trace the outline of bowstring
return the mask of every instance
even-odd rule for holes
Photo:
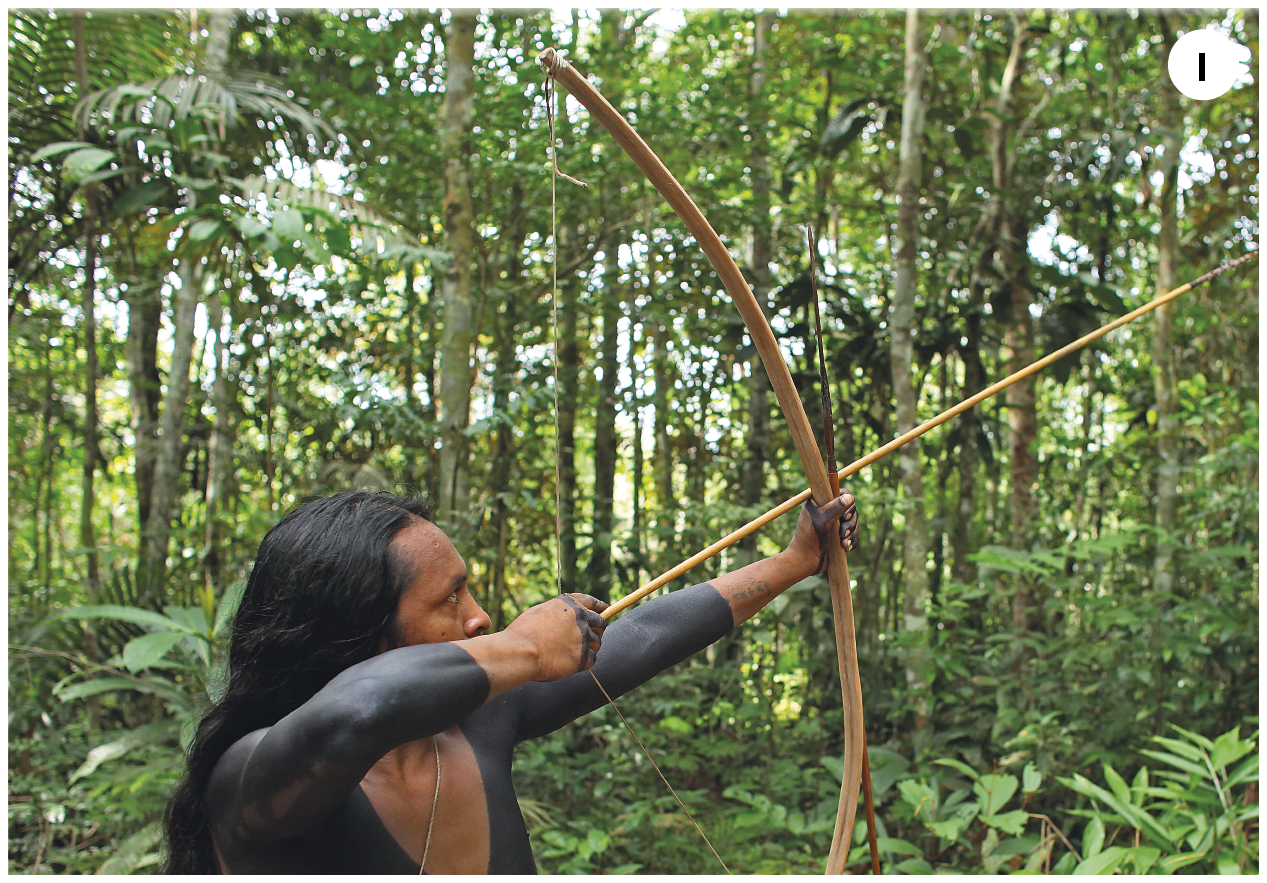
[[[552,86],[552,78],[547,71],[545,78],[544,92],[549,131],[551,166],[551,213],[552,231],[550,257],[552,284],[551,302],[554,357],[554,413],[556,536],[556,587],[562,595],[561,569],[562,555],[561,488],[560,476],[559,377],[558,289],[557,272],[558,253],[557,236],[557,179],[561,177],[586,188],[588,184],[560,171],[557,160],[557,146],[554,122],[557,94]],[[589,674],[602,694],[704,842],[728,875],[732,873],[681,798],[665,776],[635,731],[591,669]]]

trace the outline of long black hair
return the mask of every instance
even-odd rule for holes
[[[251,731],[270,726],[305,703],[340,672],[377,654],[384,643],[395,647],[395,612],[409,575],[389,546],[398,532],[419,518],[431,521],[431,512],[424,500],[381,492],[352,491],[310,501],[295,508],[269,531],[262,542],[231,629],[226,688],[223,697],[205,712],[188,752],[186,773],[168,804],[165,819],[167,858],[161,872],[168,874],[219,873],[204,802],[206,788],[214,766],[228,748]]]

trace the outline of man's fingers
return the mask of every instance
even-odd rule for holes
[[[582,606],[599,614],[603,612],[611,605],[587,594],[579,593],[571,593],[567,596],[575,600]]]

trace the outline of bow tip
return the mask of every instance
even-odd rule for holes
[[[555,76],[560,69],[567,64],[558,51],[553,47],[549,47],[540,53],[537,59],[537,63],[544,73],[550,76]]]

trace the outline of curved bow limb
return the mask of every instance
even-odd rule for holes
[[[693,200],[664,164],[622,116],[575,68],[550,47],[537,57],[542,69],[582,104],[628,154],[677,213],[701,247],[740,312],[768,374],[769,380],[786,418],[816,504],[824,505],[834,497],[809,419],[766,317],[729,251]],[[844,773],[833,842],[826,869],[829,874],[842,874],[850,845],[865,758],[862,700],[848,565],[844,550],[834,543],[829,545],[828,566],[844,711]]]

